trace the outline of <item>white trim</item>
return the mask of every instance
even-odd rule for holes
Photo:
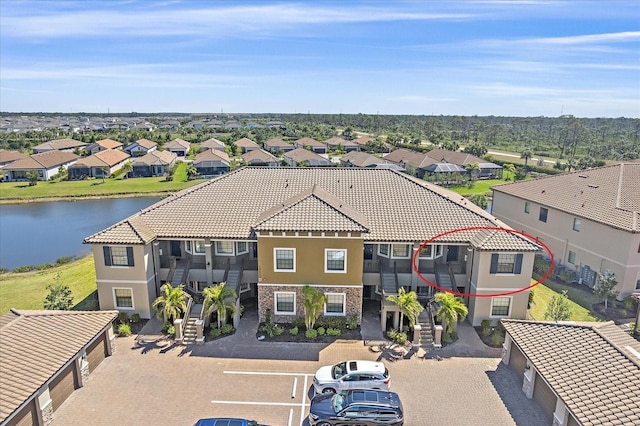
[[[97,279],[96,282],[99,283],[117,283],[138,284],[145,284],[145,285],[155,279],[155,275],[154,275],[146,281],[138,280],[115,280]]]
[[[338,289],[349,288],[362,288],[363,286],[362,284],[358,285],[351,285],[319,284],[295,284],[273,283],[264,283],[260,282],[257,283],[258,287],[268,287],[273,286],[284,287],[282,286],[291,287],[303,287],[307,286],[319,288],[325,288],[329,287]]]
[[[392,243],[390,249],[390,255],[392,259],[410,259],[411,257],[412,252],[411,248],[408,247],[413,245],[405,243]],[[404,246],[408,248],[406,256],[395,256],[394,253],[394,246]]]
[[[279,315],[295,315],[296,313],[296,292],[284,291],[276,291],[273,293],[274,309],[274,314]],[[277,307],[278,305],[278,295],[293,295],[293,311],[278,311]]]
[[[324,267],[324,272],[327,273],[347,273],[347,249],[339,249],[325,248]],[[343,269],[341,270],[330,270],[327,268],[328,258],[328,251],[343,252],[344,254],[343,265]]]
[[[235,249],[236,255],[248,254],[249,252],[249,242],[247,241],[235,241]],[[238,245],[238,244],[243,243],[244,243],[246,248],[244,251],[240,251]]]
[[[471,282],[471,287],[475,289],[477,293],[478,292],[484,291],[501,292],[508,292],[518,290],[522,290],[522,287],[509,288],[505,287],[501,288],[477,287],[477,283]]]
[[[424,250],[427,246],[431,248],[431,255],[427,256],[421,256],[419,251],[418,257],[419,259],[423,259],[430,260],[439,258],[443,256],[443,244],[429,244],[423,247]],[[437,252],[439,247],[439,254],[437,254]]]
[[[381,257],[388,258],[390,258],[391,248],[391,243],[377,243],[377,255]],[[387,254],[383,254],[380,250],[381,246],[383,246],[384,245],[388,247],[388,251]]]
[[[214,252],[216,256],[235,256],[235,242],[231,240],[215,240],[214,243]],[[226,252],[219,252],[218,249],[218,243],[222,243],[223,242],[231,243],[231,251],[230,253]]]
[[[327,312],[327,306],[326,299],[325,299],[325,303],[323,308],[324,312],[324,316],[331,316],[342,317],[346,316],[346,293],[325,293],[325,297],[328,295],[341,296],[342,296],[342,305],[343,309],[341,313],[333,312]]]
[[[135,310],[135,303],[134,299],[133,288],[129,287],[113,287],[112,290],[113,299],[114,303],[114,308],[120,310]],[[131,294],[131,302],[132,306],[130,307],[122,307],[117,304],[116,290],[129,290]]]
[[[335,238],[342,239],[353,239],[362,240],[363,238],[362,236],[358,237],[359,236],[347,236],[331,235],[327,236],[321,235],[323,236],[302,235],[297,237],[290,235],[273,235],[261,234],[258,232],[256,232],[256,235],[265,237],[274,238],[301,238],[308,239],[306,238],[317,239]]]
[[[490,310],[489,315],[490,313],[490,318],[506,318],[510,317],[512,311],[513,303],[513,297],[511,296],[496,296],[491,298]],[[500,298],[505,298],[509,299],[508,313],[505,315],[493,315],[494,300]]]
[[[279,247],[275,247],[274,246],[273,251],[274,272],[296,272],[296,248]],[[277,251],[279,250],[291,250],[293,253],[293,268],[291,269],[278,269],[277,264]]]

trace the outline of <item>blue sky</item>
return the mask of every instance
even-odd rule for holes
[[[302,1],[298,2],[244,1],[69,1],[65,2],[0,0],[0,110],[14,112],[265,112],[541,116],[571,114],[581,117],[640,117],[640,1],[467,1],[454,2],[390,1]]]

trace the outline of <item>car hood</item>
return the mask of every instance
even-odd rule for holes
[[[332,373],[333,366],[324,366],[317,370],[316,374],[315,375],[315,380],[319,382],[323,382],[332,381],[334,380]]]
[[[336,394],[331,393],[327,394],[321,394],[317,395],[311,400],[310,409],[310,413],[320,416],[322,418],[335,415],[333,408],[332,398]]]

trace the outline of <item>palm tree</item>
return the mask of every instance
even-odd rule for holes
[[[470,180],[473,181],[476,179],[480,172],[480,166],[478,162],[474,162],[466,165],[465,168],[469,173],[470,176]]]
[[[191,180],[195,178],[198,174],[198,171],[196,167],[191,164],[189,164],[186,169],[187,180]]]
[[[182,312],[186,311],[186,301],[187,295],[182,290],[184,286],[180,285],[176,287],[172,287],[171,283],[166,283],[161,288],[163,293],[153,301],[152,307],[156,310],[158,318],[162,317],[164,322],[168,320],[173,320],[172,322],[179,317]]]
[[[511,175],[513,177],[514,177],[515,171],[516,169],[513,163],[507,163],[503,165],[505,171]],[[509,179],[508,175],[505,179],[505,180],[509,180]]]
[[[133,170],[133,167],[131,161],[127,161],[122,167],[122,170],[125,178],[128,177],[129,173]]]
[[[109,173],[109,168],[107,166],[103,166],[102,168],[101,166],[102,179],[102,183],[105,183],[105,178]]]
[[[438,292],[433,299],[440,304],[436,317],[443,325],[445,329],[443,333],[449,333],[454,330],[458,320],[464,320],[468,314],[468,310],[464,303],[463,299],[450,293]]]
[[[313,329],[314,325],[322,310],[326,299],[324,294],[317,289],[306,284],[303,289],[303,293],[305,297],[304,303],[305,319],[305,323],[307,330]]]
[[[525,149],[521,154],[521,158],[525,160],[525,174],[528,170],[528,161],[533,155],[532,151]]]
[[[399,330],[402,330],[404,316],[407,316],[411,327],[415,325],[417,318],[424,309],[424,308],[417,299],[417,295],[414,291],[406,292],[402,286],[399,290],[398,295],[389,295],[386,300],[396,305],[400,312],[400,317]]]
[[[213,312],[217,312],[217,326],[219,330],[222,325],[222,321],[226,319],[228,311],[232,314],[236,312],[235,300],[237,297],[236,292],[232,289],[226,287],[226,282],[222,282],[214,286],[205,288],[202,293],[204,297],[204,308],[207,319]],[[228,300],[233,298],[233,301]]]

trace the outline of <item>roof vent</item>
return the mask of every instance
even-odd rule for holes
[[[579,178],[586,178],[584,179],[588,178],[588,175],[581,175],[583,174],[579,175]]]
[[[594,189],[599,187],[599,185],[589,184],[588,187],[593,188],[594,188]]]
[[[544,189],[540,192],[543,194],[547,193],[546,192],[546,190]]]

